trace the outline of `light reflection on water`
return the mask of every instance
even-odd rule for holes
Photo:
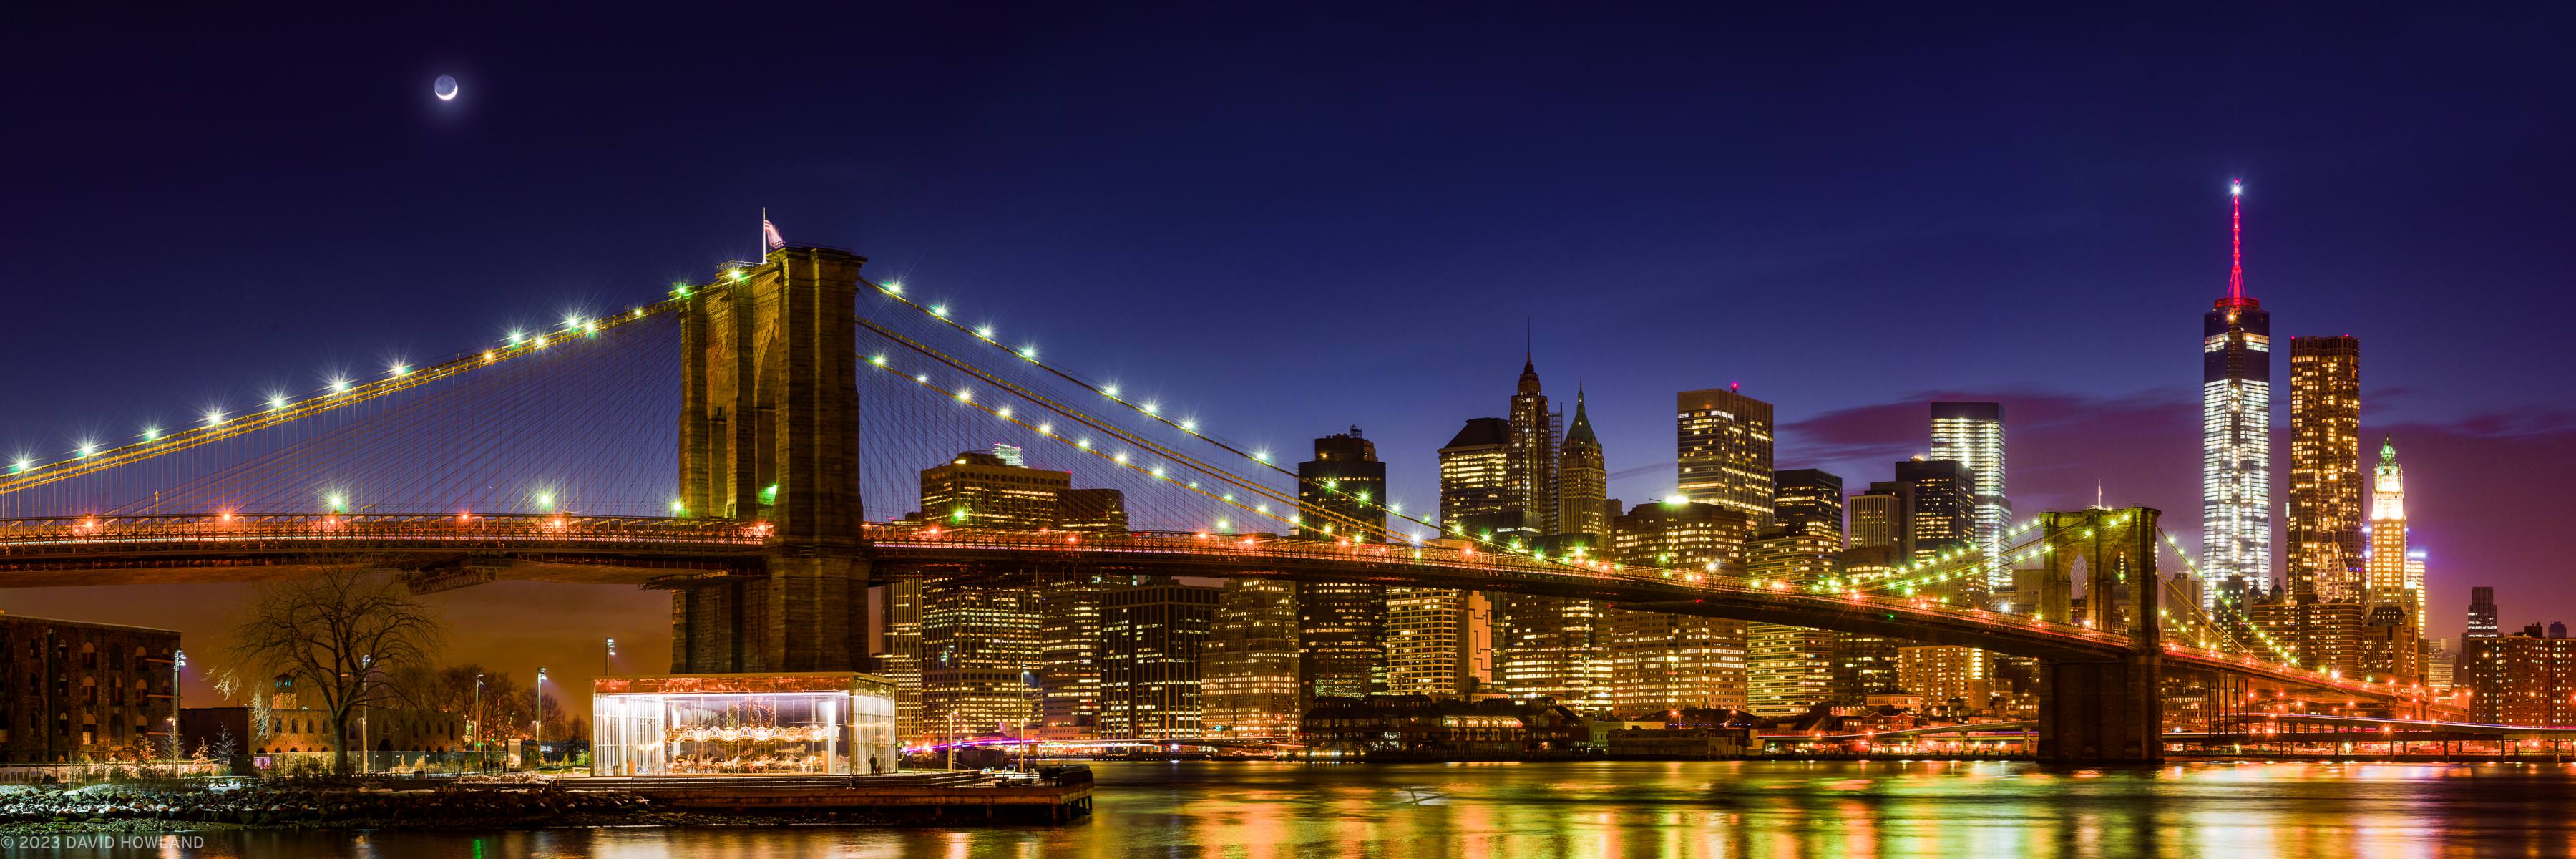
[[[2566,855],[2576,851],[2576,765],[2196,764],[2137,770],[2065,770],[2002,762],[1931,763],[1763,762],[1320,765],[1201,763],[1100,763],[1095,816],[1069,825],[956,830],[810,827],[558,830],[502,833],[265,833],[213,837],[192,856],[553,857],[1038,857],[1221,856],[1248,859],[1322,855],[1528,859],[1557,856],[1692,857],[2304,856],[2433,857],[2501,854]]]

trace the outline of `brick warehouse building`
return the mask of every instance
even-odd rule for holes
[[[59,762],[164,756],[173,708],[173,661],[181,636],[173,630],[0,615],[0,763]]]

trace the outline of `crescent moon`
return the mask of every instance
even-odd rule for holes
[[[453,77],[441,74],[434,83],[434,94],[439,100],[448,101],[452,100],[458,95],[460,90],[457,83]]]

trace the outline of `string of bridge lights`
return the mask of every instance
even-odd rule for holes
[[[631,308],[626,313],[590,316],[578,312],[567,314],[561,328],[545,331],[509,330],[498,344],[431,365],[417,366],[403,359],[388,363],[383,377],[364,382],[345,375],[334,375],[303,400],[273,388],[257,408],[235,411],[218,405],[204,410],[194,425],[170,430],[158,424],[146,426],[131,443],[110,447],[94,439],[82,439],[66,458],[46,463],[24,453],[12,457],[0,479],[0,495],[31,488],[108,468],[200,446],[399,392],[548,348],[570,340],[594,338],[607,330],[678,308],[687,292],[685,285],[678,285],[671,299]]]

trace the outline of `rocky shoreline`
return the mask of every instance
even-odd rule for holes
[[[550,784],[412,786],[346,782],[280,783],[252,782],[218,786],[113,784],[71,788],[15,786],[0,788],[0,835],[72,833],[163,833],[257,829],[504,829],[624,826],[739,826],[797,824],[891,826],[922,822],[909,815],[850,811],[777,814],[717,813],[660,808],[644,797],[616,791],[563,790]]]

